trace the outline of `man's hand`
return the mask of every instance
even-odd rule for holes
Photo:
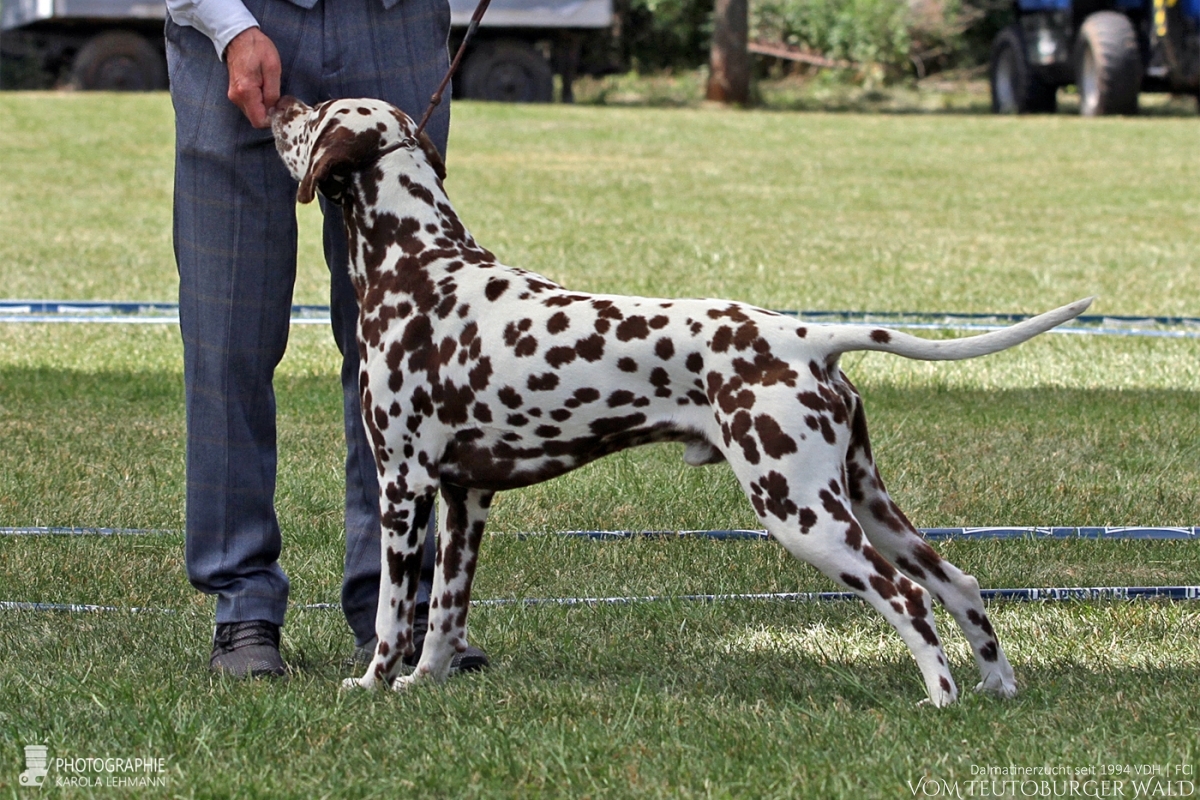
[[[278,100],[280,95],[281,62],[274,43],[256,27],[240,32],[227,46],[225,56],[229,75],[228,98],[240,109],[255,128],[267,128],[270,124],[268,113]]]

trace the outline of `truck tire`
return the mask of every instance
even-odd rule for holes
[[[993,43],[989,65],[989,77],[993,113],[1006,114],[1039,113],[1054,113],[1057,109],[1057,88],[1041,80],[1027,62],[1023,33],[1019,24],[1012,24],[1001,31]]]
[[[1123,14],[1111,11],[1100,11],[1090,15],[1081,26],[1076,47],[1076,78],[1080,95],[1080,113],[1085,116],[1097,116],[1115,114],[1130,115],[1138,113],[1138,97],[1143,75],[1142,61],[1134,28],[1129,18]]]
[[[545,58],[530,45],[524,42],[508,40],[483,43],[474,50],[463,67],[463,98],[504,102],[547,103],[553,100],[553,73]]]
[[[149,91],[167,89],[166,65],[162,56],[144,37],[129,31],[111,30],[99,34],[88,40],[78,52],[73,62],[70,84],[79,90],[122,91]]]

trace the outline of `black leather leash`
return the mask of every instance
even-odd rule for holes
[[[447,72],[431,98],[430,102],[414,133],[414,138],[418,137],[423,131],[437,106],[441,103],[444,92],[456,71],[462,59],[468,44],[475,33],[483,16],[492,0],[480,0],[471,20],[458,50]]]

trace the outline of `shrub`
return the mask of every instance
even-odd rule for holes
[[[914,74],[918,77],[952,67],[972,66],[985,63],[994,34],[1007,22],[1009,0],[751,0],[750,37],[770,42],[781,42],[830,59],[852,62],[858,67],[846,75],[864,81],[889,81]],[[619,43],[623,64],[639,72],[695,68],[708,62],[713,0],[617,0],[616,9],[620,22]]]
[[[618,39],[623,63],[638,72],[650,72],[668,69],[692,69],[708,62],[712,24],[713,0],[618,0],[614,3],[620,24]]]
[[[866,66],[879,65],[890,72],[899,72],[908,61],[911,38],[908,26],[909,10],[905,0],[758,0],[751,5],[751,35],[766,41],[781,42],[830,59],[852,62]]]

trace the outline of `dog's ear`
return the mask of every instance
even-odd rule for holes
[[[438,179],[444,182],[446,178],[446,168],[443,158],[430,138],[424,131],[421,131],[418,140],[420,146],[424,152],[430,164],[434,169]]]
[[[328,144],[323,143],[325,136],[324,131],[314,146],[308,167],[300,182],[297,194],[298,202],[304,204],[310,203],[314,199],[318,185],[327,180],[334,168],[345,161],[348,156],[346,142],[339,141]]]
[[[347,171],[366,160],[378,149],[379,139],[378,132],[373,130],[374,136],[350,130],[333,117],[325,121],[313,144],[308,166],[300,182],[297,194],[298,203],[308,203],[312,201],[318,188],[331,201],[340,204],[348,179]]]

